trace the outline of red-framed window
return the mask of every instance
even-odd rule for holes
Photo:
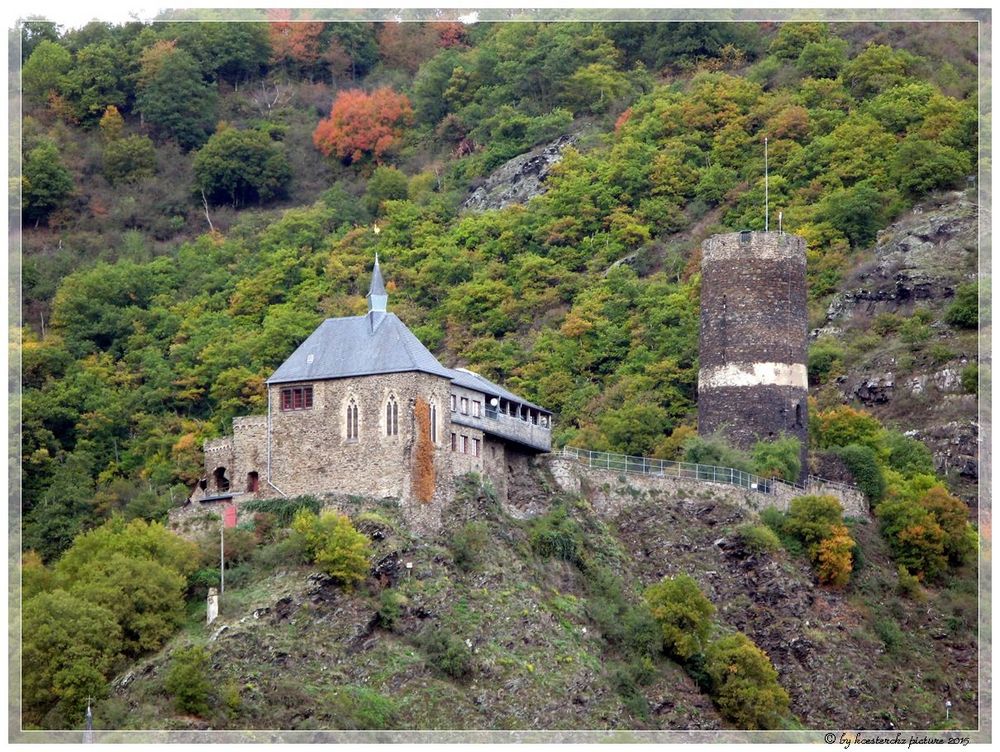
[[[284,411],[308,409],[312,408],[313,404],[313,386],[302,386],[300,387],[290,387],[282,388],[280,399],[280,409]]]

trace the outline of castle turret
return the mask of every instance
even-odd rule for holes
[[[748,449],[759,439],[778,439],[782,434],[795,436],[802,444],[804,461],[807,441],[807,301],[805,240],[785,233],[748,231],[713,236],[702,244],[700,359],[698,394],[698,428],[701,435],[721,433],[736,447]]]

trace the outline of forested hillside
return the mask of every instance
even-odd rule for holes
[[[120,637],[84,660],[93,670],[38,678],[35,723],[59,700],[79,705],[81,689],[162,643],[182,621],[183,593],[202,598],[186,555],[136,520],[162,520],[202,473],[202,442],[228,431],[232,417],[264,411],[264,380],[324,318],[361,313],[375,253],[386,276],[390,307],[444,364],[472,368],[555,411],[555,443],[678,459],[696,427],[700,241],[712,233],[764,228],[764,139],[768,142],[770,223],[807,239],[811,328],[825,326],[834,294],[858,282],[881,230],[939,191],[969,188],[979,170],[976,23],[323,23],[274,14],[263,23],[170,22],[91,25],[67,31],[33,20],[20,28],[22,131],[20,188],[23,322],[11,335],[21,361],[23,547],[30,555],[31,614],[38,620],[87,609],[86,632]],[[960,335],[965,369],[976,367],[977,287],[963,261],[934,299],[891,309],[872,336],[868,319],[856,316],[840,335],[828,328],[810,350],[810,385],[818,397],[812,450],[837,454],[874,505],[885,499],[883,530],[902,573],[932,580],[966,563],[975,547],[962,505],[942,488],[928,450],[909,436],[908,401],[875,418],[850,406],[839,386],[850,368],[875,368],[864,358],[887,339],[909,363],[945,363],[959,354],[945,346]],[[117,574],[75,586],[83,558],[133,538],[130,549],[170,554],[157,571],[155,601],[173,615],[135,630],[99,604],[116,605]],[[487,212],[461,208],[470,193],[510,159],[569,134],[573,137],[531,201]],[[966,370],[962,389],[976,393],[978,371]]]
[[[974,25],[774,24],[299,24],[277,19],[261,24],[171,23],[88,26],[59,35],[50,25],[28,22],[23,29],[23,491],[26,543],[49,557],[114,510],[145,518],[184,496],[199,470],[201,441],[224,431],[231,416],[262,410],[262,381],[323,318],[359,312],[374,252],[384,259],[393,309],[446,363],[473,367],[557,411],[557,441],[632,453],[668,453],[672,433],[692,426],[697,364],[698,241],[712,231],[763,227],[763,138],[769,138],[770,210],[809,242],[810,295],[818,315],[852,261],[882,226],[930,190],[963,184],[975,170],[977,131]],[[505,160],[576,127],[587,133],[552,171],[545,194],[525,205],[482,213],[457,211],[469,188]]]

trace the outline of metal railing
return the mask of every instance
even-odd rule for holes
[[[645,475],[655,477],[685,479],[726,484],[765,494],[773,494],[779,485],[804,492],[811,487],[822,486],[842,491],[857,491],[855,487],[810,475],[804,484],[791,483],[773,478],[765,478],[733,468],[698,464],[588,450],[565,445],[560,451],[561,456],[576,460],[590,468]]]

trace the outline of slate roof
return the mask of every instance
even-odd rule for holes
[[[267,380],[268,384],[323,380],[390,373],[418,371],[447,378],[457,385],[507,399],[550,414],[548,410],[532,404],[476,373],[462,369],[445,369],[395,314],[384,312],[387,295],[378,260],[376,255],[368,296],[369,314],[362,316],[326,319]]]
[[[377,254],[370,284],[369,296],[374,295],[387,295],[377,256]]]
[[[479,374],[463,369],[446,369],[450,372],[453,383],[459,386],[497,396],[538,410],[547,414],[551,414],[551,412],[520,397],[506,389],[492,382]]]
[[[417,371],[447,378],[457,385],[506,399],[551,414],[548,410],[529,402],[478,374],[462,369],[445,369],[395,314],[374,312],[361,316],[326,319],[288,358],[267,380],[268,384],[323,380],[388,373]]]
[[[268,384],[331,379],[388,373],[417,371],[452,379],[452,372],[442,366],[426,348],[393,313],[372,313],[362,316],[326,319],[267,380]]]

